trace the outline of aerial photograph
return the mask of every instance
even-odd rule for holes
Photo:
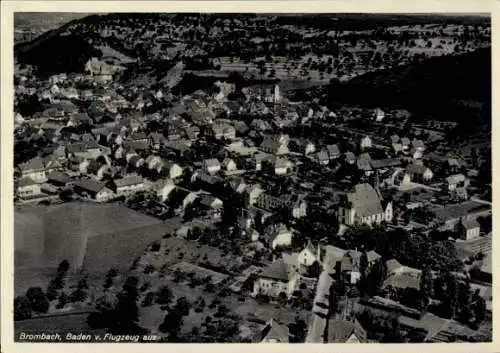
[[[491,18],[488,14],[408,13],[14,13],[13,205],[14,209],[14,342],[195,343],[430,343],[492,342],[492,199]]]

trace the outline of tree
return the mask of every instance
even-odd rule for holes
[[[487,309],[485,301],[479,294],[479,290],[476,290],[474,294],[472,299],[474,304],[473,306],[473,310],[475,318],[475,322],[479,325],[480,324],[484,321],[486,315],[486,311]]]
[[[50,305],[49,301],[40,287],[30,287],[26,293],[26,297],[30,304],[32,311],[38,313],[46,313],[48,310]]]
[[[183,324],[183,317],[178,311],[174,310],[170,310],[165,316],[164,320],[159,327],[159,331],[165,333],[169,334],[169,337],[177,337]]]
[[[27,319],[31,318],[32,314],[32,310],[30,301],[29,300],[26,296],[19,296],[14,299],[14,321],[18,321]]]
[[[168,305],[172,302],[173,298],[173,294],[171,290],[166,286],[162,286],[158,292],[156,294],[156,303],[159,304],[164,305]]]
[[[147,292],[144,297],[144,298],[142,302],[142,306],[145,307],[151,306],[153,303],[155,298],[155,294],[152,292]]]
[[[118,301],[113,313],[115,317],[115,321],[110,328],[111,332],[123,334],[133,334],[138,332],[139,328],[137,324],[139,315],[139,312],[137,304],[138,295],[138,291],[137,287],[138,281],[137,277],[128,277],[123,286],[121,291],[118,296]]]
[[[67,260],[63,260],[59,265],[57,271],[58,274],[65,275],[69,269],[69,262]]]
[[[56,305],[56,309],[60,309],[64,308],[64,307],[67,303],[69,299],[65,292],[63,292],[59,295],[58,302]]]
[[[59,291],[62,287],[62,279],[59,277],[55,277],[57,278],[52,279],[49,284],[46,291],[46,296],[49,301],[55,300],[58,296],[59,295]]]
[[[308,277],[317,278],[320,276],[322,269],[322,267],[318,261],[314,261],[312,265],[307,268],[307,273]]]
[[[71,293],[69,298],[70,302],[82,302],[87,298],[87,294],[83,289],[77,288],[76,290]]]
[[[403,337],[402,337],[399,319],[396,315],[390,320],[390,325],[381,342],[388,343],[399,343],[403,341]]]
[[[420,283],[421,301],[419,305],[420,310],[426,310],[432,296],[433,292],[433,283],[432,274],[430,268],[427,266],[423,268],[422,273],[420,279]]]
[[[462,283],[459,284],[458,289],[457,300],[457,304],[459,312],[459,320],[464,323],[469,323],[473,318],[473,314],[471,288],[469,280],[465,279]]]
[[[291,336],[290,342],[293,343],[299,343],[304,342],[306,337],[307,331],[307,325],[305,321],[300,318],[301,317],[296,316],[294,322],[289,325],[289,332],[292,337]]]
[[[174,307],[174,311],[175,310],[182,316],[188,316],[191,308],[191,304],[187,299],[186,297],[180,297],[179,300],[178,298]]]
[[[445,283],[446,287],[445,292],[445,297],[443,301],[443,305],[445,310],[445,315],[449,318],[454,318],[456,314],[457,310],[458,302],[458,284],[457,279],[453,275],[448,273],[445,278]]]

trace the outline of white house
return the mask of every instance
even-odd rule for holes
[[[220,171],[221,170],[221,166],[220,161],[214,158],[212,159],[206,159],[203,163],[203,167],[204,171],[210,174],[214,174]]]
[[[164,163],[162,169],[166,174],[168,178],[173,179],[180,178],[183,174],[183,168],[179,165],[176,163],[169,161],[164,161]]]
[[[372,141],[370,137],[369,136],[365,136],[361,139],[360,144],[360,148],[363,149],[367,149],[372,147]]]
[[[290,246],[292,242],[292,236],[293,238],[292,232],[283,224],[278,225],[280,226],[274,226],[270,233],[269,233],[271,237],[272,241],[271,245],[273,249],[274,249],[279,246]]]
[[[315,262],[321,263],[320,254],[320,249],[318,245],[318,249],[314,249],[313,245],[312,245],[311,241],[309,241],[306,246],[298,255],[298,264],[306,267],[310,266]]]
[[[38,183],[29,177],[24,177],[19,181],[17,189],[17,193],[21,198],[25,198],[35,196],[41,194],[41,184]]]

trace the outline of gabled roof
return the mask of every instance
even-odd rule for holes
[[[114,180],[114,184],[115,184],[117,188],[134,185],[141,184],[143,183],[143,181],[142,177],[135,175],[129,175],[131,176],[127,176],[121,179]]]
[[[288,282],[289,278],[288,274],[288,270],[287,266],[282,259],[279,259],[266,267],[262,272],[259,277],[276,280],[284,282]]]
[[[354,333],[361,342],[363,339],[363,337],[358,337],[362,335],[356,334],[363,329],[358,322],[354,321],[355,322],[345,320],[333,319],[328,322],[328,330],[327,343],[345,343]]]
[[[208,159],[204,160],[204,164],[208,167],[211,167],[220,166],[220,163],[218,159],[212,158],[213,159]]]
[[[330,156],[338,156],[340,155],[340,151],[337,145],[335,144],[331,145],[327,145],[326,147]]]
[[[32,178],[28,177],[23,177],[25,178],[20,179],[18,183],[18,187],[23,187],[27,186],[36,185],[37,183]]]
[[[74,186],[82,189],[86,191],[90,191],[91,192],[96,193],[100,191],[106,187],[103,184],[93,180],[89,179],[81,179],[77,181],[76,181],[74,185]]]
[[[40,170],[44,169],[45,167],[43,160],[41,157],[35,157],[29,161],[20,165],[19,167],[21,171]]]
[[[272,318],[266,325],[262,333],[262,340],[270,341],[274,341],[282,343],[286,343],[289,342],[289,330],[288,326],[281,324],[277,322]]]
[[[51,180],[56,181],[61,183],[65,183],[69,182],[70,178],[67,174],[62,172],[57,171],[53,171],[48,175],[48,179]]]
[[[464,182],[466,178],[465,177],[463,174],[456,174],[448,177],[446,179],[449,184],[456,184],[462,182]]]

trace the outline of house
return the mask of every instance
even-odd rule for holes
[[[376,122],[382,122],[384,120],[385,116],[385,112],[379,108],[376,108],[374,112],[374,117]]]
[[[370,137],[369,136],[365,136],[361,139],[360,144],[360,146],[361,150],[368,149],[372,147],[372,141]]]
[[[164,165],[164,161],[163,160],[160,156],[156,155],[150,155],[145,159],[144,163],[145,167],[146,167],[150,170],[155,170],[160,173]]]
[[[289,173],[293,168],[293,163],[286,158],[284,157],[279,156],[275,156],[266,161],[271,164],[273,168],[275,176],[276,175],[285,175]]]
[[[237,135],[240,136],[245,136],[249,130],[249,128],[247,124],[243,121],[237,121],[234,123],[234,127]]]
[[[288,144],[288,140],[282,140],[277,138],[273,136],[266,136],[258,148],[264,152],[276,155],[282,155],[287,154],[289,153]]]
[[[271,240],[271,249],[275,249],[279,246],[290,246],[292,243],[292,238],[293,236],[291,231],[283,224],[273,225],[267,230],[267,234]]]
[[[290,144],[291,146],[294,150],[295,151],[304,155],[308,155],[313,153],[317,150],[315,145],[312,141],[305,139],[293,139]]]
[[[258,83],[251,85],[241,90],[249,100],[253,100],[260,101],[268,103],[279,103],[281,99],[280,88],[278,83],[262,81]]]
[[[74,183],[74,191],[78,194],[84,197],[87,197],[94,200],[98,202],[103,202],[107,201],[111,199],[115,196],[112,190],[108,188],[103,184],[97,181],[89,179],[80,179]]]
[[[412,163],[407,166],[406,171],[409,176],[411,180],[417,183],[426,183],[431,181],[434,175],[432,171],[427,167],[426,167],[421,163]]]
[[[348,250],[344,255],[341,261],[341,269],[342,273],[348,276],[351,284],[357,283],[361,277],[360,268],[360,263],[362,252],[355,250]],[[381,257],[379,254],[372,250],[372,251],[367,252],[368,265],[368,269],[372,267]]]
[[[310,239],[304,248],[298,255],[297,261],[299,265],[307,267],[308,266],[310,266],[315,262],[321,263],[320,250],[319,246],[318,244],[318,249],[315,249]]]
[[[214,137],[216,139],[223,139],[234,140],[236,136],[236,132],[235,128],[231,125],[227,123],[223,122],[215,122],[207,131],[207,135],[210,136]]]
[[[249,204],[255,203],[257,207],[267,211],[273,212],[280,209],[284,208],[288,209],[294,218],[300,218],[306,216],[307,212],[307,204],[305,200],[303,195],[290,194],[290,193],[277,196],[271,195],[263,191],[260,187],[256,186],[256,188],[252,190],[254,198],[250,200],[254,202]]]
[[[48,183],[59,187],[66,186],[70,181],[70,177],[65,173],[58,171],[52,171],[47,175]]]
[[[241,177],[234,177],[229,180],[229,185],[233,191],[239,194],[242,194],[246,189],[247,184],[246,184],[245,180]]]
[[[353,164],[357,162],[356,157],[353,152],[348,151],[348,152],[345,153],[345,159],[348,164]]]
[[[164,160],[163,163],[162,169],[162,173],[168,177],[169,178],[174,180],[181,177],[183,174],[183,168],[178,164],[174,162],[168,160]]]
[[[447,187],[450,192],[452,192],[456,191],[461,188],[465,188],[467,187],[469,182],[467,178],[462,174],[456,174],[450,176],[446,178],[447,183]]]
[[[425,149],[425,145],[423,141],[415,138],[412,141],[412,146],[418,151],[423,152]]]
[[[459,229],[460,237],[462,240],[470,240],[476,238],[478,238],[480,234],[480,226],[479,224],[475,218],[463,218],[460,223],[459,225]]]
[[[158,133],[151,133],[149,136],[149,143],[152,149],[158,151],[167,141],[166,137],[162,134]]]
[[[295,287],[295,278],[289,274],[289,268],[281,258],[266,267],[258,276],[254,284],[252,295],[254,296],[261,295],[266,295],[272,298],[278,298],[284,294],[287,298],[292,294]]]
[[[130,175],[113,181],[114,190],[117,196],[128,196],[137,192],[145,190],[145,186],[144,181],[141,176],[135,175]]]
[[[130,155],[128,153],[127,156],[131,156],[128,159],[128,164],[132,167],[136,169],[138,169],[142,167],[145,163],[145,160],[141,157],[135,153]]]
[[[209,194],[204,194],[200,195],[200,206],[206,210],[207,212],[207,216],[215,220],[220,219],[222,215],[223,209],[223,201]]]
[[[330,161],[330,158],[327,150],[323,148],[314,155],[316,161],[321,165],[328,165]]]
[[[350,320],[346,320],[338,318],[333,318],[328,321],[328,330],[325,339],[326,342],[320,342],[323,343],[367,343],[368,331],[361,325],[357,319]]]
[[[47,181],[46,173],[45,164],[42,158],[36,157],[29,161],[20,165],[19,169],[21,173],[21,177],[23,178],[27,177],[36,182],[41,183]]]
[[[333,145],[327,145],[326,148],[327,149],[329,158],[332,160],[338,159],[340,156],[340,151],[337,145],[335,144],[331,144]]]
[[[36,197],[38,195],[42,194],[41,189],[41,184],[32,179],[32,178],[28,176],[20,179],[17,186],[17,195],[21,198],[25,199],[26,198]]]
[[[410,147],[410,141],[407,137],[403,137],[402,139],[401,137],[401,147],[403,151],[408,150]]]
[[[168,198],[172,191],[175,190],[176,186],[172,180],[170,179],[166,179],[162,180],[159,180],[154,183],[153,184],[151,188],[153,192],[155,192],[158,198],[163,202],[165,202]]]
[[[237,170],[237,166],[234,160],[230,158],[225,158],[222,163],[222,168],[227,172],[232,172],[236,170]]]
[[[288,326],[283,324],[278,323],[275,319],[270,319],[266,324],[262,331],[260,339],[260,343],[289,343],[289,335],[290,335]]]
[[[383,202],[380,193],[373,188],[370,184],[364,183],[355,186],[354,192],[348,193],[341,202],[338,214],[340,224],[344,224],[350,226],[358,223],[370,225],[373,224],[379,224],[383,221],[389,222],[392,221],[393,215],[392,202],[387,202],[384,209],[382,202]]]
[[[221,170],[221,165],[218,159],[214,158],[210,159],[207,159],[203,161],[203,170],[209,174],[213,175]]]

